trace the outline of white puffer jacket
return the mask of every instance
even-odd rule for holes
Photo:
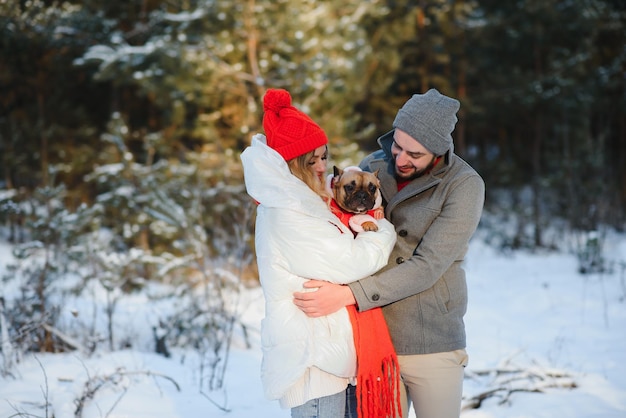
[[[346,308],[323,318],[309,318],[293,304],[293,292],[302,290],[302,284],[308,279],[316,278],[337,283],[348,283],[372,274],[385,265],[396,240],[395,228],[386,220],[379,220],[379,231],[358,233],[357,237],[333,215],[324,201],[303,182],[291,174],[284,159],[267,145],[263,135],[258,134],[253,137],[252,144],[241,154],[247,191],[258,203],[255,236],[256,252],[260,278],[265,298],[265,317],[262,322],[263,358],[261,376],[266,396],[270,399],[280,399],[283,407],[298,406],[312,399],[337,393],[345,389],[347,381],[356,374],[356,360],[349,317]]]

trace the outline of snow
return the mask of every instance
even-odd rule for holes
[[[576,259],[572,254],[556,253],[498,252],[476,237],[471,243],[466,263],[470,300],[466,319],[470,362],[467,368],[464,389],[464,405],[475,395],[492,390],[494,395],[486,398],[478,409],[465,409],[462,418],[528,418],[532,417],[607,418],[626,417],[626,235],[610,235],[605,249],[607,259],[614,261],[612,272],[583,276],[578,273]],[[82,418],[142,418],[250,417],[263,418],[289,417],[289,411],[280,409],[277,402],[264,399],[259,374],[261,356],[258,331],[263,311],[263,297],[259,288],[250,288],[240,295],[239,312],[248,326],[249,348],[241,337],[233,340],[223,389],[208,392],[199,388],[201,359],[195,351],[173,350],[170,359],[152,352],[149,343],[133,345],[134,349],[110,352],[103,348],[90,355],[78,352],[58,354],[26,354],[13,369],[13,376],[0,377],[0,418],[16,416],[76,417],[77,399],[83,398]],[[149,298],[137,297],[119,305],[116,323],[120,333],[140,341],[150,341],[149,320],[168,306],[161,301],[157,307]],[[10,246],[0,242],[0,276],[10,261]],[[68,316],[84,309],[78,302],[67,304]],[[11,290],[4,287],[0,293],[5,295]]]

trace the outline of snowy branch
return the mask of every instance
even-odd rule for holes
[[[566,372],[560,370],[548,369],[533,367],[525,369],[521,368],[516,368],[505,367],[501,368],[489,369],[474,371],[467,371],[466,376],[471,379],[489,377],[493,380],[490,388],[465,398],[462,410],[479,409],[484,401],[490,398],[497,398],[500,405],[509,402],[512,395],[519,392],[536,393],[545,393],[547,389],[555,388],[574,389],[577,385],[572,376]]]

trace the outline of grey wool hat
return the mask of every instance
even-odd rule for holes
[[[435,155],[442,155],[452,148],[453,141],[451,134],[454,130],[457,119],[456,114],[460,107],[460,101],[443,95],[435,89],[430,89],[424,94],[414,94],[398,112],[392,126],[407,133]]]

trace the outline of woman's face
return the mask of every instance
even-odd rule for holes
[[[312,156],[307,162],[307,166],[318,178],[322,179],[326,171],[327,167],[327,161],[328,155],[327,146],[323,145],[315,149],[315,150]]]

